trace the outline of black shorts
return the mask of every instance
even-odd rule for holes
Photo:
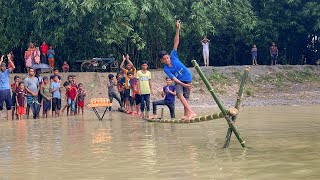
[[[136,97],[134,98],[130,97],[132,96],[129,97],[130,105],[131,106],[135,105],[139,105],[141,102],[141,98],[139,94],[138,94],[134,96]]]
[[[47,112],[51,109],[51,101],[44,100],[43,103],[43,114]]]
[[[124,92],[119,92],[122,103],[124,100]]]
[[[13,109],[17,108],[16,107],[16,93],[12,93],[11,103],[13,104],[11,104]]]
[[[52,111],[59,111],[61,108],[61,99],[57,98],[53,98],[52,101]]]
[[[124,92],[124,99],[127,100],[128,99],[129,101],[130,97],[130,89],[125,89]]]

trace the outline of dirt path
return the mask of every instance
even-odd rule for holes
[[[258,106],[281,105],[297,105],[320,104],[320,89],[320,66],[307,66],[303,65],[293,66],[251,66],[250,71],[250,76],[253,82],[249,82],[246,87],[245,94],[243,101],[243,106]],[[227,106],[234,106],[239,85],[239,81],[245,67],[246,66],[226,66],[224,67],[202,67],[203,70],[212,84],[222,102]],[[85,86],[88,95],[87,100],[93,97],[107,97],[107,87],[106,85],[108,73],[98,73],[92,72],[82,73],[76,72],[71,74],[75,74],[78,82],[82,82]],[[190,103],[195,107],[199,107],[216,106],[211,97],[194,68],[189,68],[195,77],[193,83],[194,87],[191,94]],[[151,70],[153,79],[153,86],[155,94],[151,96],[151,100],[161,99],[160,90],[165,82],[165,73],[161,70]],[[66,80],[68,74],[61,73],[63,80]],[[181,104],[177,101],[177,107],[181,109]],[[26,74],[18,74],[22,77],[26,77]],[[45,75],[49,76],[49,74],[42,74]],[[13,73],[12,80],[14,75]]]

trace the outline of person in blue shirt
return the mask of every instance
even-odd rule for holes
[[[184,116],[181,118],[184,120],[190,121],[190,119],[196,116],[195,112],[192,110],[187,100],[189,99],[190,93],[192,86],[191,81],[192,83],[192,75],[191,73],[181,61],[179,60],[178,55],[177,49],[179,44],[180,24],[180,20],[176,20],[176,32],[174,40],[174,46],[172,51],[170,55],[165,51],[161,51],[158,56],[158,57],[164,65],[164,71],[175,83],[175,87],[177,96],[180,100],[184,107]]]
[[[4,56],[2,54],[0,61],[0,117],[3,109],[3,105],[4,101],[6,103],[7,115],[7,120],[9,120],[10,116],[11,107],[12,105],[10,87],[9,76],[11,72],[15,69],[15,66],[11,59],[12,58],[8,58],[8,63],[10,68],[7,68],[5,63],[3,61]]]
[[[175,87],[176,86],[172,85],[172,81],[168,76],[166,79],[166,86],[164,86],[161,90],[161,96],[166,98],[162,100],[153,101],[153,117],[151,118],[157,118],[156,113],[157,115],[157,106],[160,105],[167,105],[167,106],[169,109],[171,118],[175,118],[175,104],[174,106],[176,93],[175,91]]]

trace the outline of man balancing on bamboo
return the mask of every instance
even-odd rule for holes
[[[192,110],[187,100],[189,99],[191,88],[192,90],[192,75],[191,73],[186,67],[179,59],[177,50],[179,43],[180,24],[180,20],[176,20],[176,32],[174,40],[174,45],[173,50],[172,50],[170,55],[165,51],[161,51],[158,56],[158,57],[164,65],[164,71],[175,83],[176,92],[177,96],[180,100],[184,107],[184,115],[181,120],[191,121],[189,120],[196,116],[195,112]]]

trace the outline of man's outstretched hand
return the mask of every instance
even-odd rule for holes
[[[180,26],[181,24],[180,20],[177,20],[176,23],[176,29],[179,30],[180,30]]]

